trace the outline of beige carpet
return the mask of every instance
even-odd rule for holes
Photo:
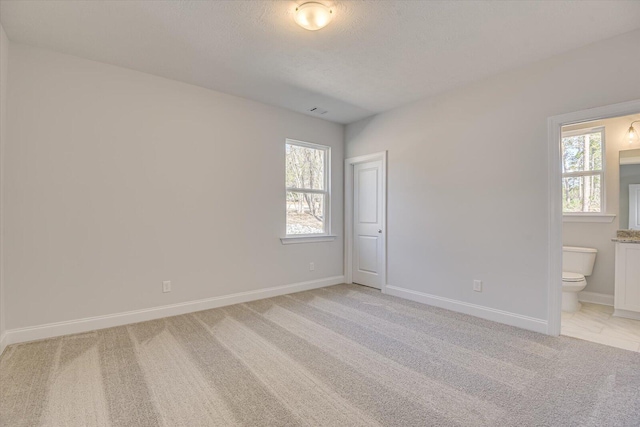
[[[552,338],[384,295],[375,290],[354,285],[341,285],[302,293],[149,322],[8,347],[0,361],[0,426],[9,426],[313,426],[640,426],[640,354],[569,338]]]

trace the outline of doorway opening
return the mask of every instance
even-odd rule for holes
[[[550,198],[549,299],[548,332],[552,335],[563,335],[640,352],[640,229],[635,241],[615,241],[622,232],[634,227],[629,215],[630,206],[629,193],[637,179],[640,185],[640,141],[628,137],[631,123],[640,119],[640,100],[552,117],[549,121]],[[639,122],[635,124],[635,130],[640,129]]]

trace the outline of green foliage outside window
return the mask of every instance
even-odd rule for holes
[[[586,133],[562,137],[563,209],[564,213],[579,212],[589,212],[593,213],[602,212],[603,178],[603,168],[604,158],[603,148],[604,130],[599,130]]]

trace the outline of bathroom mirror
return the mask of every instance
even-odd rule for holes
[[[620,228],[625,229],[629,229],[640,230],[640,149],[634,149],[620,151],[620,195],[619,200],[620,208],[619,210]]]

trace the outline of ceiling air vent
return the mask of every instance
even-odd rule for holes
[[[322,115],[326,114],[328,111],[318,107],[314,107],[308,110],[308,111],[315,114]]]

